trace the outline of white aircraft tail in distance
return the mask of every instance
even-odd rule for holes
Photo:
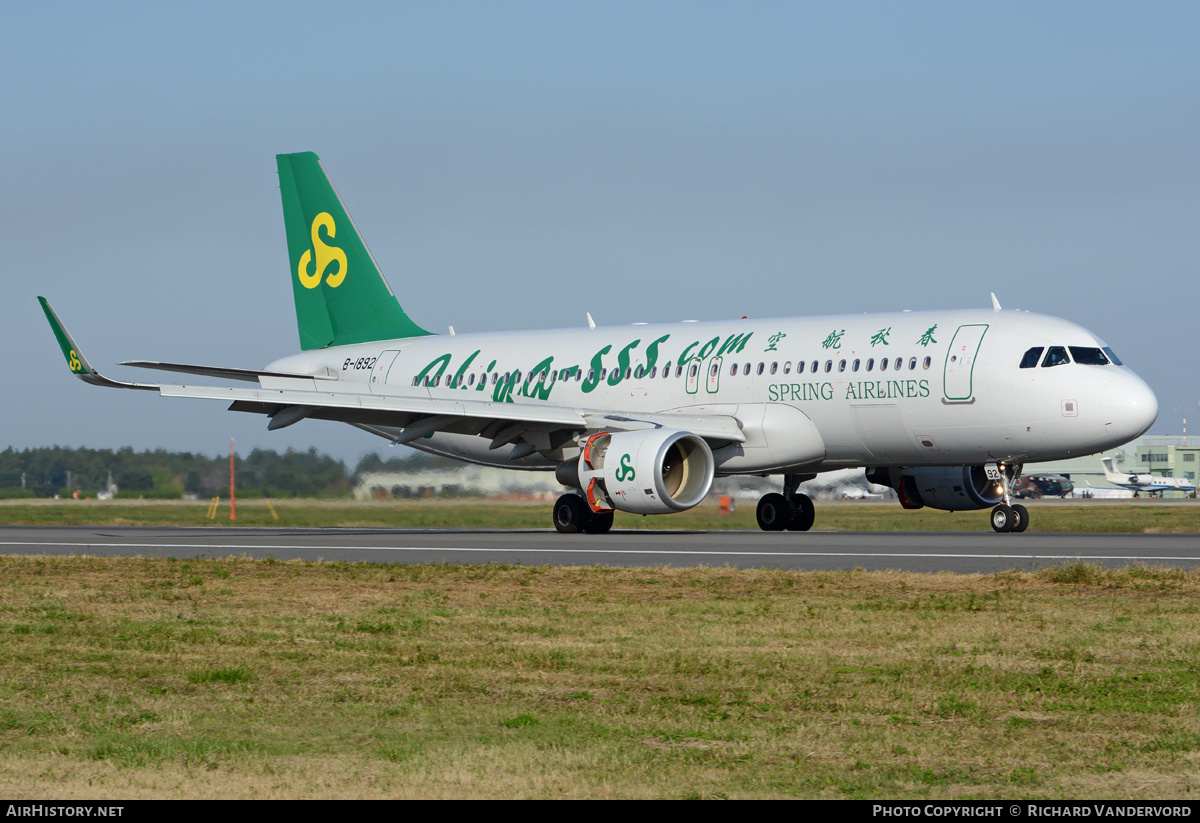
[[[1160,476],[1147,473],[1120,472],[1115,469],[1113,458],[1104,456],[1101,460],[1107,482],[1115,486],[1132,491],[1136,495],[1144,492],[1151,496],[1160,496],[1166,491],[1194,492],[1198,489],[1196,484],[1187,478]]]
[[[1158,415],[1155,394],[1093,333],[1067,320],[1019,311],[993,309],[775,318],[603,327],[496,333],[433,335],[411,320],[377,267],[315,153],[277,155],[300,349],[258,370],[136,360],[123,364],[240,382],[232,386],[125,383],[105,378],[90,365],[45,299],[39,298],[72,372],[89,384],[156,391],[165,396],[223,400],[231,410],[265,415],[272,431],[310,418],[341,421],[392,442],[469,462],[517,469],[551,471],[572,491],[555,502],[552,520],[558,531],[600,533],[611,529],[613,511],[664,515],[693,507],[705,498],[715,475],[778,475],[783,488],[760,499],[756,516],[763,530],[807,530],[814,524],[814,506],[796,487],[823,472],[862,467],[871,482],[895,489],[905,508],[990,509],[995,531],[1025,531],[1029,513],[1011,498],[1023,464],[1091,454],[1121,445],[1146,431]]]

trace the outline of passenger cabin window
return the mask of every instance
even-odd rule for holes
[[[764,372],[765,367],[765,363],[760,362],[757,367],[757,374],[761,376]]]
[[[1046,355],[1042,362],[1042,367],[1050,367],[1069,363],[1070,361],[1067,355],[1066,348],[1062,346],[1051,346],[1047,351]]]
[[[735,363],[731,365],[730,374],[732,376],[736,376],[738,372],[738,364]]]
[[[803,373],[805,369],[805,361],[798,361],[796,365],[796,373],[799,374]]]
[[[917,357],[912,357],[909,361],[909,365],[908,367],[910,371],[916,369],[917,363]]]
[[[831,360],[826,360],[824,371],[827,373],[831,372],[833,364]]]
[[[923,361],[923,369],[928,370],[931,366],[931,357],[926,356]]]
[[[785,361],[783,368],[783,372],[785,375],[790,374],[791,368],[791,361]]]
[[[874,358],[869,358],[866,365],[866,369],[868,372],[873,370],[874,365],[875,361]]]
[[[887,358],[880,359],[880,371],[887,371],[889,362]]]
[[[856,372],[859,371],[860,366],[861,362],[860,359],[855,358],[852,364],[852,371]]]
[[[770,374],[775,375],[777,372],[778,366],[778,362],[772,362],[770,368]]]
[[[844,372],[846,368],[847,361],[844,359],[839,360],[838,371],[840,372]]]
[[[893,370],[901,370],[903,363],[903,357],[896,357],[893,366]]]
[[[1086,365],[1107,365],[1108,361],[1104,354],[1099,348],[1091,347],[1083,347],[1071,346],[1069,349],[1072,360],[1076,363]]]
[[[814,374],[818,372],[818,361],[815,360],[811,362],[810,368],[810,372]]]
[[[1036,367],[1045,347],[1033,347],[1026,351],[1020,363],[1020,369],[1026,369]]]

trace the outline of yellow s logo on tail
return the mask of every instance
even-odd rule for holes
[[[336,236],[336,227],[332,216],[324,211],[315,217],[311,226],[312,249],[304,252],[300,260],[297,273],[301,283],[305,288],[312,289],[318,286],[324,273],[332,262],[337,261],[339,265],[336,273],[328,276],[325,281],[331,288],[335,288],[341,284],[347,274],[347,256],[341,248],[324,244],[319,235],[319,229],[323,227],[331,239]],[[307,269],[315,251],[316,263],[314,271],[310,274]]]

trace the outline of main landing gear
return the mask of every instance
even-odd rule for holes
[[[568,493],[559,497],[553,508],[553,518],[556,529],[561,533],[573,534],[582,532],[592,534],[603,534],[611,530],[613,523],[613,512],[594,513],[587,503],[580,495]]]
[[[815,509],[812,501],[807,495],[796,492],[796,488],[805,477],[798,475],[784,475],[784,494],[770,493],[762,497],[758,504],[756,514],[758,524],[763,531],[780,531],[784,530],[805,531],[811,529],[815,519]]]
[[[1024,532],[1029,524],[1029,514],[1025,505],[1012,503],[1012,490],[1021,470],[1021,466],[1002,466],[995,470],[999,476],[998,480],[1003,493],[1003,502],[995,507],[991,513],[991,524],[994,531],[998,532]],[[989,472],[994,469],[989,468]]]

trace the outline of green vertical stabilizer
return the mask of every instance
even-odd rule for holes
[[[371,341],[423,336],[431,333],[417,326],[406,314],[379,270],[314,152],[277,155],[277,160],[294,296],[301,346],[304,350]]]

